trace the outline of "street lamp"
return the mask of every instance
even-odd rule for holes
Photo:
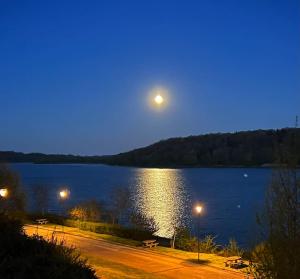
[[[67,189],[61,189],[58,194],[61,207],[61,208],[63,214],[63,202],[68,199],[70,195],[70,191]]]
[[[62,218],[63,216],[64,210],[63,206],[63,202],[68,199],[70,195],[70,191],[67,189],[63,189],[59,191],[59,197],[61,208],[62,214]],[[62,222],[62,231],[64,235],[64,225],[63,223],[65,222]]]
[[[69,196],[70,192],[68,191],[70,190],[64,189],[59,192],[59,196],[61,200],[66,200]]]
[[[195,207],[195,211],[197,216],[198,221],[197,219],[197,231],[198,247],[198,264],[199,262],[199,251],[200,253],[199,248],[200,248],[199,245],[199,231],[200,219],[200,215],[202,211],[203,207],[200,205],[196,205]]]
[[[7,188],[4,188],[0,189],[0,195],[2,198],[6,198],[8,195],[8,189]]]

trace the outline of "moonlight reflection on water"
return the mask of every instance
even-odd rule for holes
[[[134,192],[134,201],[136,210],[138,211],[148,218],[153,218],[159,229],[156,234],[158,236],[169,238],[173,236],[175,228],[182,226],[187,222],[188,216],[187,212],[189,203],[187,194],[184,187],[184,178],[180,170],[170,169],[137,169],[135,177],[136,180]]]

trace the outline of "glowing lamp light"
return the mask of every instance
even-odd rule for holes
[[[60,198],[63,199],[67,199],[69,195],[69,191],[67,190],[61,190],[59,193]]]
[[[199,233],[200,229],[200,215],[202,211],[203,207],[202,206],[198,204],[198,205],[195,206],[195,210],[197,215],[198,222],[197,223],[197,234],[198,238],[197,236],[198,250],[198,263],[200,263],[199,257],[200,251],[200,246],[199,241],[200,237]]]
[[[202,206],[198,205],[195,207],[195,210],[198,215],[199,214],[202,212]]]
[[[8,195],[8,190],[5,188],[1,189],[0,190],[0,195],[2,198],[6,198]]]

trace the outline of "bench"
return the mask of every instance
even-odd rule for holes
[[[157,240],[144,240],[143,242],[143,246],[147,248],[150,248],[158,246],[159,244],[159,243],[155,241]]]
[[[42,225],[43,224],[47,224],[48,222],[48,220],[46,219],[37,219],[36,221],[37,223]]]
[[[241,268],[243,266],[244,262],[243,262],[241,257],[237,256],[232,256],[234,257],[228,257],[226,261],[223,263],[225,263],[225,267],[236,268],[234,269]]]

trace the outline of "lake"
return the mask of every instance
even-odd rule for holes
[[[247,247],[253,243],[257,237],[256,218],[256,213],[260,211],[263,204],[265,191],[271,177],[271,170],[263,168],[202,168],[180,169],[165,169],[121,167],[91,164],[40,164],[20,163],[11,165],[20,175],[30,203],[32,186],[40,183],[50,188],[50,209],[59,210],[57,195],[58,190],[66,184],[71,193],[68,203],[72,204],[89,199],[94,199],[108,201],[111,189],[116,186],[126,187],[130,189],[133,206],[137,209],[155,220],[159,227],[158,235],[164,237],[171,237],[175,228],[186,223],[195,234],[196,220],[192,216],[192,209],[194,204],[199,201],[203,204],[203,213],[199,219],[201,235],[209,234],[217,235],[217,242],[224,244],[231,238],[235,238],[241,246]]]

